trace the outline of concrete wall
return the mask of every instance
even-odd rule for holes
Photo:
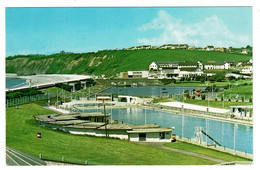
[[[146,133],[146,142],[171,142],[171,134],[170,132],[166,132],[165,135],[165,139],[160,139],[159,132],[154,132],[152,133]],[[138,142],[139,140],[139,134],[137,133],[130,133],[129,136],[129,140],[133,142]]]
[[[72,130],[68,131],[72,134],[85,135],[100,136],[98,137],[105,136],[106,136],[106,134],[105,130],[101,130],[89,129],[84,129],[84,131],[80,129],[74,129],[76,130]],[[124,130],[108,130],[107,133],[109,137],[117,138],[122,139],[128,139],[128,133]]]

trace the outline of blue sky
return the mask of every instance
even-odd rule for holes
[[[202,47],[209,45],[229,47],[240,47],[248,45],[252,45],[252,7],[196,7],[148,8],[132,8],[128,7],[122,8],[81,8],[6,8],[6,56],[21,54],[50,54],[59,52],[63,50],[67,52],[88,52],[106,49],[125,48],[133,46],[147,44],[159,46],[168,43],[184,43],[191,45]]]

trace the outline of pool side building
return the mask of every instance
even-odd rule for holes
[[[230,115],[233,115],[238,118],[244,118],[252,120],[253,118],[253,105],[242,105],[240,106],[230,106]]]
[[[38,122],[40,124],[44,126],[54,128],[52,129],[62,130],[74,134],[81,135],[104,136],[132,141],[133,142],[140,142],[138,141],[147,142],[172,142],[172,130],[175,128],[164,128],[157,125],[150,124],[144,125],[132,125],[120,122],[112,121],[109,123],[107,118],[112,114],[104,114],[100,112],[95,112],[93,113],[80,113],[60,114],[44,115],[36,116],[35,118]]]

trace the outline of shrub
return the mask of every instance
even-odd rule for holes
[[[252,98],[250,96],[249,101],[250,102],[252,102]]]
[[[202,100],[205,100],[206,96],[205,98],[205,94],[202,94],[201,97]]]
[[[192,96],[192,99],[195,99],[195,96]]]
[[[217,98],[215,98],[215,101],[217,101]]]

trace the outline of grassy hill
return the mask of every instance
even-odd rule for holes
[[[55,74],[53,73],[62,74],[92,74],[99,75],[104,74],[107,76],[115,75],[117,73],[130,70],[148,70],[149,64],[153,61],[199,61],[204,62],[211,61],[222,62],[226,60],[233,60],[237,62],[241,60],[248,60],[253,57],[248,55],[225,53],[218,52],[181,50],[148,49],[150,50],[132,50],[128,51],[124,50],[117,50],[103,51],[88,53],[60,53],[49,55],[19,55],[6,58],[6,73],[29,74]]]

